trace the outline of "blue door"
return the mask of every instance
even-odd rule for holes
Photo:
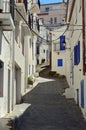
[[[84,80],[82,80],[81,83],[81,107],[84,108]]]

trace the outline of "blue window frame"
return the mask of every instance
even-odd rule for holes
[[[65,44],[64,46],[65,40],[65,35],[61,35],[63,36],[60,36],[60,50],[65,50]]]
[[[62,67],[63,65],[63,59],[57,59],[57,66]]]

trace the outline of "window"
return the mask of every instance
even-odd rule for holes
[[[81,83],[81,107],[84,108],[84,80],[82,80]]]
[[[32,41],[30,37],[30,49],[32,44],[31,43]]]
[[[34,73],[34,65],[32,65],[32,73]]]
[[[24,40],[23,38],[22,45],[22,53],[24,56]]]
[[[32,41],[32,58],[34,61],[34,43]]]
[[[45,49],[43,51],[45,54]]]
[[[31,65],[29,65],[29,74],[30,76]]]
[[[78,41],[78,43],[74,48],[74,65],[78,65],[80,61],[80,41]]]
[[[45,10],[47,12],[49,12],[49,7],[46,7]]]
[[[53,18],[50,18],[50,24],[53,24]]]
[[[0,59],[0,97],[3,97],[3,84],[4,78],[3,80],[4,76],[4,64]]]
[[[60,37],[60,50],[65,50],[65,44],[64,46],[65,42],[65,36],[63,35],[61,36]]]
[[[55,25],[57,22],[57,18],[55,16],[54,21]]]
[[[42,20],[43,25],[44,24],[44,20],[45,19],[41,18]]]
[[[37,46],[37,54],[39,54],[39,46]]]
[[[57,66],[62,67],[63,65],[63,59],[57,59]]]

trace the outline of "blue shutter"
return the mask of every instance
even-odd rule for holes
[[[65,40],[65,36],[60,36],[60,50],[65,50],[65,45],[64,47]]]
[[[77,44],[74,48],[74,65],[78,65],[80,61],[80,41],[78,41],[78,46]]]
[[[77,52],[77,64],[79,64],[80,60],[80,41],[78,41]]]
[[[63,66],[63,60],[62,59],[58,59],[57,62],[57,66],[61,66],[59,67]]]
[[[77,46],[75,46],[74,49],[74,65],[77,65]]]
[[[81,107],[84,108],[84,80],[82,80],[81,83]]]

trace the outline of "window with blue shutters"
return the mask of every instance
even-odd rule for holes
[[[60,37],[60,50],[65,50],[65,44],[64,46],[65,42],[65,36],[63,35],[61,36]]]
[[[63,65],[63,59],[57,59],[57,66],[62,67]]]
[[[78,43],[74,48],[74,65],[78,65],[80,62],[80,41],[78,41]]]

